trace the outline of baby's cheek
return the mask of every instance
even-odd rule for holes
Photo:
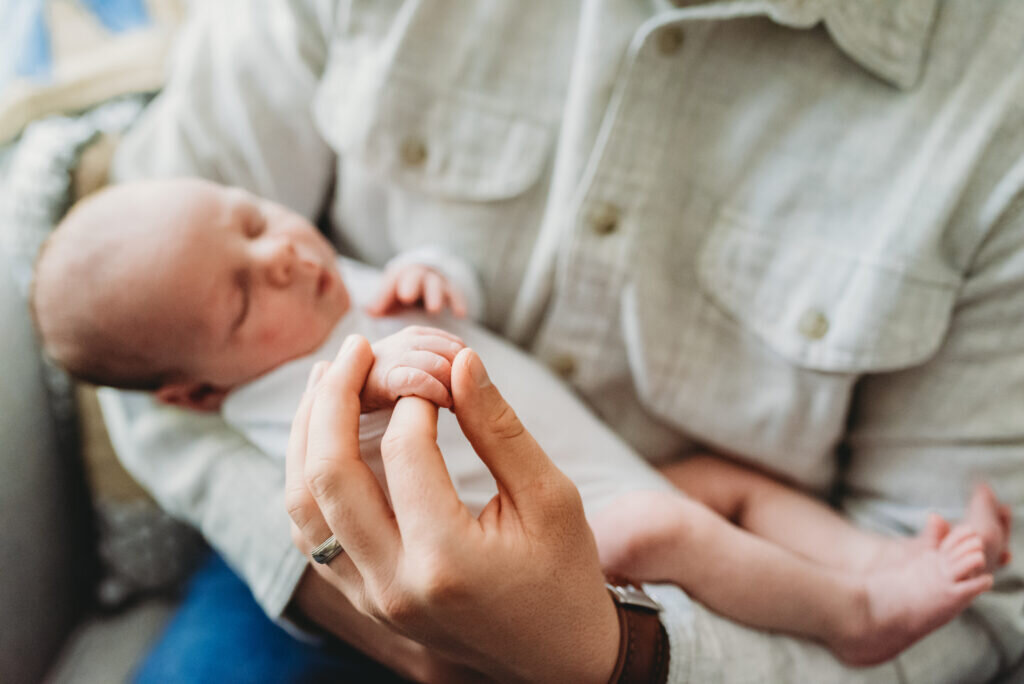
[[[281,337],[281,330],[275,327],[268,327],[260,331],[258,338],[258,343],[263,346],[273,346]]]
[[[282,325],[266,326],[260,330],[256,337],[257,344],[261,350],[270,355],[290,357],[300,355],[311,351],[312,347],[304,342],[301,335],[298,331],[290,330],[288,326]]]

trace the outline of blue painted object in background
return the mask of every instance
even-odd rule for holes
[[[78,0],[81,4],[87,7],[100,21],[111,32],[117,33],[145,26],[150,23],[149,14],[143,0]]]
[[[49,27],[47,23],[47,4],[54,1],[77,2],[81,9],[90,13],[111,33],[120,33],[147,26],[152,22],[144,0],[0,0],[0,94],[10,84],[18,80],[27,80],[37,83],[48,83],[53,77],[53,58]]]

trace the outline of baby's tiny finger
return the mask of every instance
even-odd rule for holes
[[[432,335],[423,335],[416,340],[412,345],[412,349],[428,352],[442,356],[450,363],[454,361],[455,357],[465,346],[461,341],[457,342],[447,337]]]
[[[402,271],[398,277],[396,290],[398,299],[404,304],[409,305],[413,305],[421,298],[423,286],[423,278],[426,272],[425,267],[417,266],[412,266]]]
[[[397,366],[389,371],[387,378],[387,386],[397,397],[406,396],[417,396],[432,402],[441,407],[447,408],[451,406],[451,398],[447,388],[434,376],[418,368],[403,366]]]
[[[450,307],[454,315],[460,318],[464,318],[468,312],[468,307],[465,297],[459,289],[449,284],[446,289],[446,292]]]
[[[424,274],[423,281],[423,296],[424,308],[431,313],[438,313],[442,310],[444,303],[444,295],[445,283],[440,275],[432,271],[428,271]]]
[[[396,365],[419,369],[433,376],[447,386],[450,385],[451,367],[450,361],[443,355],[429,351],[421,350],[406,350],[400,357]]]
[[[374,315],[381,315],[385,314],[393,307],[396,302],[397,296],[396,290],[397,286],[398,273],[394,272],[388,272],[383,278],[380,291],[376,297],[367,307],[367,311]]]
[[[460,349],[466,345],[462,339],[453,333],[442,329],[429,326],[413,325],[403,329],[402,333],[419,336],[435,336],[445,338],[459,345]]]

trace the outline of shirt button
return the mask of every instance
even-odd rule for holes
[[[590,220],[592,230],[597,234],[603,236],[613,233],[618,228],[619,213],[617,208],[610,204],[605,203],[595,207],[591,213]]]
[[[550,365],[553,371],[564,379],[569,379],[574,373],[576,369],[576,363],[573,357],[567,354],[554,357],[550,361]]]
[[[427,154],[427,149],[425,143],[421,140],[417,138],[409,138],[402,142],[400,150],[401,157],[405,164],[409,166],[419,166],[426,160]]]
[[[826,316],[820,311],[811,309],[805,312],[801,317],[798,323],[798,331],[805,337],[809,339],[815,340],[823,338],[827,333],[829,329],[829,322]]]
[[[660,53],[665,56],[670,56],[676,54],[679,50],[683,43],[684,35],[681,29],[675,26],[668,26],[659,30],[656,37],[657,47]]]

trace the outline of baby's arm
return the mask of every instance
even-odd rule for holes
[[[434,328],[418,326],[410,326],[398,332],[382,339],[372,345],[375,359],[361,394],[362,408],[363,413],[393,406],[399,397],[413,395],[422,397],[442,407],[451,407],[450,384],[451,365],[457,353],[465,346],[461,339],[453,334]]]
[[[479,280],[473,268],[462,259],[438,248],[425,246],[398,255],[389,262],[385,269],[384,281],[380,293],[368,309],[373,315],[385,315],[399,309],[421,304],[428,313],[437,314],[447,307],[457,316],[479,320],[483,314],[483,296]]]

